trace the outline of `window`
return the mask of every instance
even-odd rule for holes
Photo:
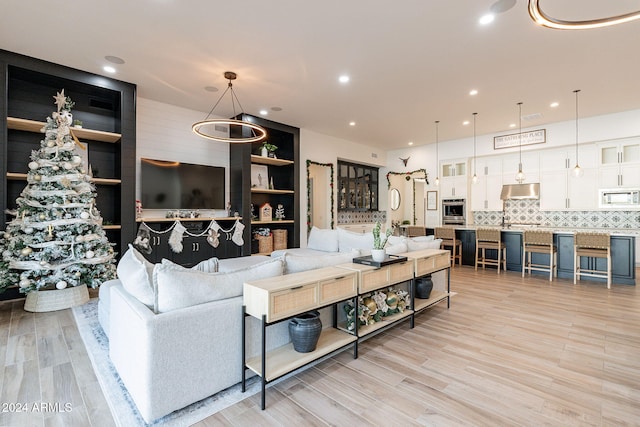
[[[342,161],[338,161],[338,210],[378,210],[379,169],[375,167]]]

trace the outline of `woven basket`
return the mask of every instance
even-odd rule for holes
[[[87,286],[74,286],[59,290],[32,291],[27,294],[25,302],[24,310],[31,312],[46,312],[60,310],[70,308],[74,306],[81,305],[89,301],[89,294]]]
[[[259,246],[258,252],[261,254],[269,254],[274,251],[273,250],[273,236],[271,235],[267,236],[257,235],[256,238],[258,240]]]
[[[272,231],[273,235],[273,249],[276,250],[287,249],[287,230],[277,229],[279,230],[274,230]]]

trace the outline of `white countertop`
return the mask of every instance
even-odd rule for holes
[[[612,235],[627,236],[640,236],[640,229],[632,229],[622,228],[618,229],[610,228],[596,228],[556,227],[542,226],[520,225],[515,224],[510,226],[474,225],[458,226],[454,226],[454,228],[462,230],[475,230],[479,228],[497,228],[507,232],[522,232],[526,230],[530,230],[551,231],[557,234],[574,234],[577,232],[597,232],[608,233]]]

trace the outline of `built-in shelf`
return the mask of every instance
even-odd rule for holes
[[[117,185],[121,184],[121,179],[101,178],[91,178],[90,181],[95,184],[108,185]],[[7,180],[27,180],[27,173],[17,173],[7,172]]]
[[[209,221],[214,220],[218,221],[237,220],[242,220],[242,217],[208,217],[186,218],[176,218],[154,217],[145,217],[143,218],[137,218],[136,221],[139,222],[175,222],[176,220],[181,221]]]
[[[88,129],[72,127],[71,131],[77,138],[89,140],[113,143],[119,142],[121,138],[121,134]],[[40,132],[46,124],[43,122],[11,117],[7,117],[7,125],[9,129],[32,132]]]
[[[278,224],[292,224],[296,221],[292,220],[279,220],[263,221],[259,221],[255,220],[250,222],[253,225],[264,225],[271,224],[269,225]]]
[[[255,155],[251,155],[251,163],[268,165],[277,166],[285,166],[290,165],[295,163],[291,160],[280,159],[260,156]]]
[[[417,312],[421,310],[429,307],[451,296],[451,293],[441,291],[433,290],[430,295],[429,299],[424,299],[414,298],[414,310]]]
[[[251,188],[251,192],[253,193],[274,194],[294,194],[294,190],[287,190],[267,189]]]

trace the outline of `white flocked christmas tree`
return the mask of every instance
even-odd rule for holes
[[[96,193],[77,150],[85,149],[72,133],[72,118],[71,109],[74,104],[61,90],[54,98],[57,108],[47,120],[43,130],[45,136],[41,143],[40,149],[31,153],[31,160],[28,164],[27,185],[16,201],[16,210],[9,213],[15,216],[0,236],[0,292],[17,283],[22,293],[44,290],[60,290],[70,287],[96,287],[105,281],[116,277],[114,246],[109,242],[102,227],[102,218],[95,205]]]

